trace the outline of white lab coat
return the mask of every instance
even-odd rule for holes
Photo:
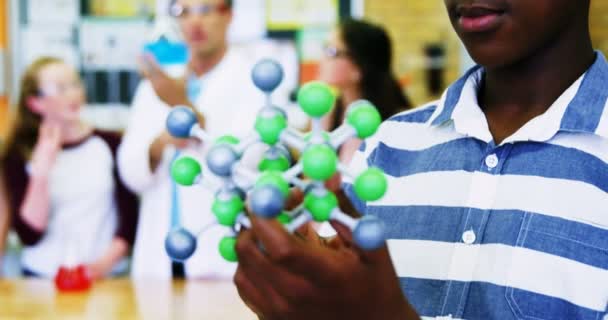
[[[170,260],[164,250],[164,239],[170,227],[171,195],[171,185],[169,169],[175,150],[168,147],[156,172],[150,172],[148,151],[152,142],[165,128],[165,120],[171,108],[158,99],[149,81],[143,81],[137,90],[132,106],[131,116],[118,156],[120,172],[125,184],[141,196],[140,215],[133,255],[132,270],[132,278],[169,278],[171,274]],[[265,103],[265,95],[256,89],[251,80],[250,71],[256,61],[239,53],[234,49],[230,49],[224,58],[211,72],[204,76],[201,94],[194,103],[205,117],[206,132],[215,137],[231,134],[241,138],[253,133],[255,120],[258,111]],[[187,278],[232,278],[237,264],[225,262],[218,252],[219,241],[228,231],[227,227],[217,226],[206,231],[198,237],[198,247],[194,254],[185,264]],[[179,187],[182,226],[196,234],[204,225],[215,220],[211,210],[213,194],[199,185],[192,187]],[[198,150],[192,147],[185,149],[181,154],[194,156],[204,165],[204,153],[209,144],[203,144]],[[285,104],[288,84],[280,86],[273,99],[276,104]]]

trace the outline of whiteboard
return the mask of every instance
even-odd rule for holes
[[[267,25],[270,30],[292,30],[304,27],[323,27],[332,26],[336,24],[338,20],[338,10],[339,4],[338,0],[267,0]]]

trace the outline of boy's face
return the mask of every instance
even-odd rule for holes
[[[465,45],[469,53],[476,62],[488,68],[499,67],[516,63],[529,56],[539,49],[550,45],[567,31],[579,26],[587,21],[588,5],[588,0],[444,0],[452,25]]]

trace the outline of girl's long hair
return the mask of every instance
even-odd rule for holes
[[[360,20],[348,19],[341,22],[338,27],[349,56],[360,69],[361,73],[361,82],[360,87],[363,98],[370,101],[378,108],[383,120],[401,111],[411,107],[411,103],[404,93],[399,83],[392,72],[392,44],[387,32],[381,27],[371,23]]]
[[[39,128],[42,120],[41,116],[33,112],[28,106],[28,99],[35,96],[39,95],[39,86],[38,77],[41,70],[49,65],[63,63],[61,59],[54,57],[41,57],[32,63],[27,69],[22,77],[21,82],[16,115],[14,125],[12,129],[2,153],[2,159],[6,156],[5,152],[17,152],[25,159],[29,159],[37,140]]]

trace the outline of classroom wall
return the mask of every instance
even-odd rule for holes
[[[396,73],[408,83],[407,91],[415,104],[421,104],[437,97],[428,92],[425,83],[427,76],[425,70],[424,47],[430,43],[444,41],[447,57],[444,76],[446,85],[458,78],[461,70],[460,63],[462,48],[450,25],[444,5],[444,0],[381,0],[366,0],[365,5],[365,17],[386,27],[392,36],[395,43],[394,54]],[[601,49],[604,53],[608,53],[608,0],[591,0],[591,9],[590,22],[592,39],[596,48]]]
[[[405,86],[408,94],[415,104],[421,104],[437,97],[429,92],[427,84],[428,75],[427,68],[428,61],[424,54],[425,46],[434,43],[443,43],[446,54],[443,77],[445,86],[453,81],[460,75],[461,69],[462,48],[449,23],[442,0],[366,0],[363,5],[365,18],[385,26],[394,40],[394,58],[395,72]],[[596,48],[608,54],[608,1],[602,0],[591,0],[591,10],[590,21],[592,39]],[[8,0],[0,0],[0,52],[7,52],[7,36],[8,16],[6,10]],[[7,100],[0,89],[0,140],[7,131]],[[0,61],[0,66],[3,76],[8,68],[6,61]]]
[[[460,45],[455,33],[452,29],[442,0],[409,1],[395,0],[386,0],[380,1],[366,0],[365,5],[365,17],[370,20],[386,27],[392,37],[394,45],[394,65],[396,74],[406,83],[406,91],[415,105],[421,104],[430,100],[435,96],[428,92],[426,84],[427,75],[425,71],[427,64],[424,53],[426,46],[432,43],[444,42],[446,55],[445,68],[445,84],[449,83],[458,77],[459,71]]]
[[[604,0],[591,0],[590,21],[590,27],[592,40],[595,47],[601,50],[606,54],[608,54],[608,1]]]
[[[8,130],[8,120],[9,116],[8,109],[8,100],[7,95],[8,81],[8,64],[6,59],[8,51],[8,34],[7,30],[8,26],[7,3],[6,0],[0,0],[0,79],[1,77],[0,86],[0,141],[2,141]]]

